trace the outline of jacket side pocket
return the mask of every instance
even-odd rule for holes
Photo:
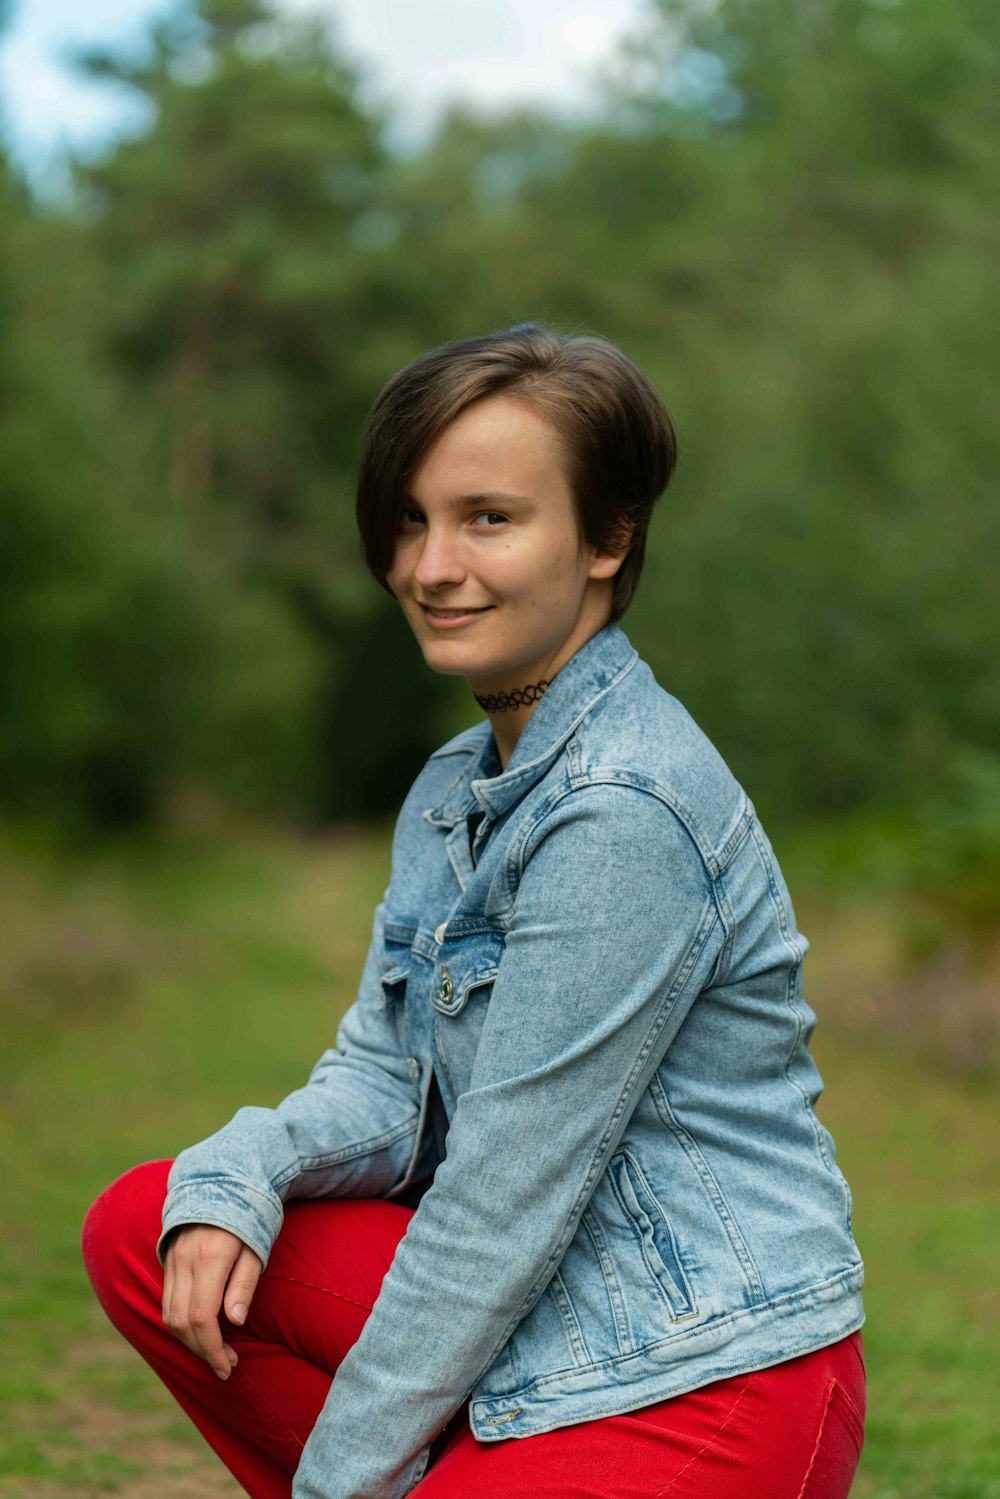
[[[610,1161],[610,1179],[621,1208],[635,1231],[645,1263],[669,1307],[673,1321],[697,1316],[697,1307],[689,1281],[680,1259],[672,1229],[636,1160],[625,1150],[619,1148]]]

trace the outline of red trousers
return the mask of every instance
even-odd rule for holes
[[[161,1322],[163,1273],[155,1254],[170,1160],[138,1164],[111,1183],[93,1202],[83,1222],[82,1251],[93,1288],[113,1324],[151,1366],[237,1480],[254,1499],[288,1499],[302,1447],[321,1410],[339,1362],[359,1334],[413,1210],[375,1198],[292,1201],[242,1328],[220,1314],[223,1337],[240,1356],[228,1381],[222,1381]],[[506,1499],[519,1494],[559,1499],[847,1499],[863,1443],[866,1386],[861,1331],[833,1345],[753,1373],[730,1377],[641,1409],[489,1445],[475,1442],[464,1404],[434,1442],[430,1467],[415,1491],[424,1499]]]

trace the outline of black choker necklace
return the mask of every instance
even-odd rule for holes
[[[508,692],[504,691],[496,694],[481,695],[474,693],[477,702],[486,711],[490,713],[518,707],[537,701],[550,684],[549,680],[543,679],[538,682],[522,688],[516,688]]]

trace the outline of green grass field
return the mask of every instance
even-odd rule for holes
[[[6,1355],[0,1368],[0,1497],[46,1499],[119,1492],[140,1499],[232,1498],[241,1492],[150,1370],[109,1326],[84,1274],[78,1245],[87,1204],[110,1179],[142,1159],[167,1156],[218,1127],[243,1103],[273,1104],[303,1081],[352,997],[388,866],[388,829],[310,841],[272,829],[249,827],[221,836],[179,834],[86,858],[42,853],[7,834],[0,844],[0,986],[5,1063],[0,1101],[3,1225],[0,1231],[0,1288]],[[996,1194],[1000,1103],[987,1082],[963,1080],[883,1035],[839,1027],[828,968],[830,947],[815,919],[806,930],[828,957],[814,1051],[827,1087],[820,1107],[853,1190],[855,1231],[867,1268],[865,1340],[870,1382],[867,1444],[851,1499],[1000,1499],[1000,1440],[996,1416],[998,1296],[995,1266],[1000,1216]]]

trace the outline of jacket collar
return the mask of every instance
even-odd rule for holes
[[[512,807],[540,780],[584,717],[634,666],[639,656],[620,626],[612,621],[587,640],[557,673],[535,707],[517,741],[505,771],[497,775],[484,774],[499,763],[489,720],[479,726],[478,746],[436,806],[425,810],[422,817],[438,826],[451,828],[471,813],[481,810],[497,819]]]

